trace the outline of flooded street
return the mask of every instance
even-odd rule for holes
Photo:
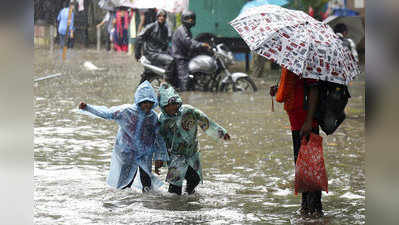
[[[198,186],[193,196],[177,196],[167,193],[167,184],[163,185],[157,193],[143,194],[137,189],[117,191],[107,186],[106,182],[114,140],[118,128],[116,122],[93,118],[78,113],[77,106],[81,100],[89,104],[110,106],[133,103],[134,95],[143,68],[134,58],[125,54],[111,53],[85,49],[68,51],[68,59],[63,64],[59,50],[51,54],[46,50],[34,50],[34,79],[61,72],[61,76],[33,82],[34,100],[34,225],[59,224],[225,224],[365,224],[366,218],[365,193],[366,189],[365,165],[364,94],[364,74],[352,83],[350,90],[352,96],[347,107],[347,119],[331,137],[322,134],[325,160],[329,184],[327,195],[324,191],[322,199],[325,216],[319,219],[304,219],[299,215],[300,197],[294,194],[294,168],[292,142],[289,121],[282,104],[275,103],[275,112],[271,112],[271,99],[266,90],[279,76],[255,81],[260,91],[251,95],[220,93],[188,92],[181,94],[184,102],[200,109],[216,122],[225,127],[231,136],[231,142],[216,142],[200,130],[199,135],[200,149],[202,156],[204,183]],[[86,60],[105,70],[89,71],[83,65]],[[165,180],[167,168],[163,167],[159,179]]]

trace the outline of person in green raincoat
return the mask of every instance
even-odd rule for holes
[[[216,139],[230,140],[230,136],[224,128],[211,120],[200,110],[190,105],[182,104],[182,100],[172,86],[164,82],[159,89],[158,101],[161,109],[159,117],[160,127],[160,134],[164,140],[169,153],[168,170],[166,181],[170,183],[168,192],[182,195],[182,188],[183,180],[186,179],[187,183],[185,191],[189,194],[194,194],[195,188],[203,179],[202,174],[202,170],[198,148],[197,130],[198,126],[208,135]]]

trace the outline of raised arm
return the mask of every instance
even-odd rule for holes
[[[116,107],[108,108],[104,106],[96,106],[87,104],[83,102],[81,102],[78,107],[79,107],[79,109],[89,112],[94,115],[104,119],[111,120],[116,120],[120,118],[120,111],[119,107]]]
[[[181,31],[176,34],[177,36],[178,34],[177,38],[181,44],[184,48],[189,50],[196,49],[203,47],[210,46],[206,44],[195,40],[196,39],[191,38],[187,32],[183,32],[183,30],[179,30]]]
[[[204,132],[209,136],[213,137],[215,139],[219,139],[230,140],[230,137],[226,130],[221,126],[215,122],[210,119],[209,118],[205,113],[198,109],[194,109],[194,115],[197,120],[199,125]]]

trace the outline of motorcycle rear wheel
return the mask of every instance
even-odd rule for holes
[[[257,88],[253,80],[249,77],[239,77],[234,84],[233,86],[233,83],[225,83],[221,85],[220,90],[223,92],[232,92],[249,93],[253,93],[257,91]]]
[[[203,74],[199,73],[197,74],[195,74],[195,78],[191,79],[190,78],[189,85],[193,91],[212,91],[210,85],[212,83],[207,74]]]

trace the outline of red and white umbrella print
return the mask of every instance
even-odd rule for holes
[[[302,77],[323,80],[346,85],[360,72],[358,65],[351,53],[343,44],[342,40],[335,34],[329,25],[316,20],[302,11],[286,9],[275,5],[263,5],[263,6],[251,8],[242,13],[230,23],[248,45],[250,49],[272,61],[277,63],[298,75]]]

